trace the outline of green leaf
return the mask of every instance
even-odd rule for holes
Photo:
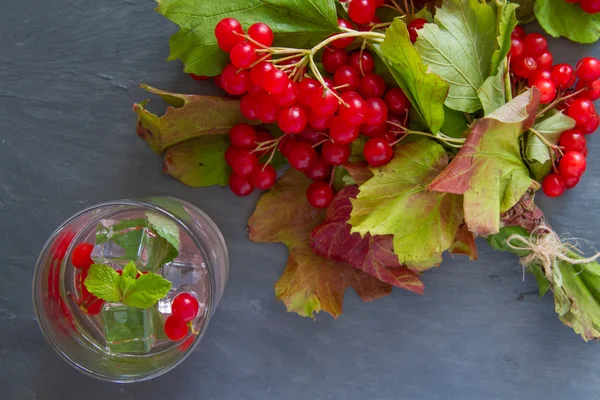
[[[97,297],[110,302],[118,302],[121,298],[121,293],[119,287],[120,275],[108,265],[100,264],[94,264],[90,266],[87,277],[84,282],[85,287],[89,292]]]
[[[249,122],[241,113],[238,100],[222,97],[198,95],[184,95],[162,91],[146,85],[140,86],[151,93],[159,95],[173,106],[168,107],[164,115],[159,117],[145,109],[146,101],[132,106],[137,115],[137,134],[145,140],[155,152],[160,154],[169,147],[192,138],[207,136],[221,136],[227,134],[232,126],[239,123],[257,123],[257,121]]]
[[[532,128],[543,136],[547,141],[553,145],[557,145],[561,134],[565,131],[574,128],[576,124],[575,120],[565,115],[561,112],[555,112],[553,115],[535,124]],[[526,144],[525,153],[528,161],[543,164],[552,159],[551,150],[534,132],[529,132],[526,139]]]
[[[225,152],[229,146],[229,139],[225,136],[209,136],[205,137],[200,137],[183,142],[171,147],[165,152],[163,171],[188,186],[199,187],[217,185],[224,186],[228,185],[229,178],[231,171],[225,160]]]
[[[586,44],[596,42],[600,37],[600,14],[589,14],[584,11],[578,3],[572,3],[561,0],[537,0],[535,3],[535,14],[539,23],[547,33],[554,37],[559,37],[563,36],[575,42]]]
[[[531,162],[527,161],[527,165],[530,171],[531,175],[536,181],[541,182],[552,170],[553,163],[550,160],[542,164],[538,162]]]
[[[528,266],[527,270],[533,274],[538,284],[539,292],[539,296],[542,297],[545,295],[550,288],[550,283],[547,279],[543,271],[541,266],[536,264]]]
[[[428,191],[427,186],[448,164],[448,155],[442,146],[433,140],[424,139],[397,147],[395,156],[390,163],[382,167],[371,169],[375,176],[359,187],[360,193],[352,202],[352,212],[349,222],[352,226],[352,232],[358,232],[362,235],[393,235],[394,252],[398,255],[399,263],[410,263],[413,268],[421,269],[435,265],[441,260],[441,253],[452,246],[457,231],[463,219],[461,196],[449,195]]]
[[[478,95],[483,107],[485,115],[488,115],[506,104],[506,96],[505,79],[507,78],[508,74],[505,64],[501,64],[496,75],[489,76],[478,91]]]
[[[259,21],[268,24],[275,34],[275,45],[280,47],[307,48],[317,43],[331,34],[339,31],[335,4],[335,0],[312,0],[308,1],[292,0],[264,0],[258,1],[236,0],[218,1],[196,0],[157,0],[158,4],[157,11],[182,28],[170,38],[171,53],[168,60],[181,59],[185,66],[185,72],[201,75],[214,76],[220,74],[223,68],[229,61],[229,55],[218,48],[214,30],[218,22],[225,17],[236,18],[246,30],[252,24]]]
[[[497,48],[492,57],[492,62],[491,75],[495,75],[499,72],[499,68],[504,64],[505,59],[509,52],[512,44],[511,34],[518,23],[515,12],[517,8],[516,4],[505,3],[505,0],[502,0],[496,11],[497,19],[498,19],[496,36],[497,34]]]
[[[146,274],[142,274],[135,282],[126,295],[123,297],[122,302],[126,305],[139,308],[148,308],[162,298],[166,296],[172,286],[171,282],[159,275],[154,273],[150,273]]]
[[[180,233],[177,224],[170,219],[166,217],[156,213],[151,212],[147,212],[146,216],[148,219],[151,228],[155,230],[158,235],[168,241],[174,249],[175,254],[173,257],[174,259],[177,255],[180,248]]]
[[[526,166],[521,158],[519,138],[523,131],[529,128],[533,122],[539,102],[539,91],[535,87],[514,99],[487,117],[480,120],[473,125],[465,143],[450,164],[429,186],[430,190],[447,193],[464,194],[464,208],[465,220],[470,231],[477,235],[485,236],[497,233],[500,228],[500,216],[516,204],[533,183]]]
[[[452,109],[471,113],[483,108],[477,92],[492,71],[492,59],[496,46],[496,16],[492,7],[477,0],[445,0],[441,8],[437,10],[434,20],[436,24],[427,24],[420,30],[415,46],[418,52],[434,73],[449,83],[449,92],[445,104]]]
[[[448,108],[444,105],[444,114],[445,116],[444,123],[441,128],[442,132],[447,135],[455,138],[459,138],[463,137],[464,133],[468,128],[469,123],[465,117],[464,113]]]
[[[519,5],[516,11],[516,16],[518,20],[521,24],[525,24],[534,20],[535,20],[535,16],[534,11],[535,0],[509,0],[513,3]]]
[[[514,250],[507,245],[507,239],[512,235],[520,235],[526,238],[530,237],[530,233],[525,229],[519,226],[507,226],[500,228],[498,233],[490,235],[485,238],[490,245],[495,250],[503,251],[511,253],[521,257],[527,256],[531,252],[527,251]]]
[[[130,261],[131,262],[127,263],[125,267],[123,268],[121,276],[124,277],[128,277],[134,279],[136,278],[137,274],[137,268],[134,262]]]
[[[411,43],[405,23],[397,18],[386,31],[386,37],[381,46],[381,52],[388,62],[388,66],[397,83],[407,96],[418,113],[420,118],[427,126],[432,133],[437,133],[440,129],[444,122],[444,101],[448,92],[448,84],[438,76],[428,71],[421,58]]]

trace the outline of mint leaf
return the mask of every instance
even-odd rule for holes
[[[405,23],[397,18],[386,31],[386,38],[380,46],[380,51],[387,60],[389,69],[400,87],[408,97],[420,118],[427,126],[432,133],[437,133],[444,122],[444,101],[448,92],[448,84],[438,76],[428,70],[421,58],[411,43]],[[377,47],[371,47],[377,52]]]
[[[596,42],[600,37],[600,14],[589,14],[584,11],[578,3],[572,3],[561,0],[537,0],[535,3],[535,14],[539,23],[547,33],[555,37],[559,37],[563,36],[573,41],[584,44]]]
[[[150,307],[160,299],[167,295],[172,285],[172,283],[161,276],[154,273],[142,274],[129,289],[127,294],[123,297],[122,302],[126,305],[139,308],[146,308]]]
[[[225,160],[224,154],[229,145],[229,141],[227,137],[222,135],[216,136],[208,136],[195,138],[178,144],[171,147],[166,151],[164,161],[164,171],[169,175],[177,179],[186,185],[193,187],[200,187],[217,185],[224,186],[228,184],[231,171]]]
[[[483,108],[477,92],[491,73],[492,69],[492,57],[496,48],[496,16],[492,7],[476,0],[445,0],[441,8],[437,10],[434,20],[436,24],[426,24],[419,34],[415,46],[418,52],[434,73],[449,83],[450,88],[445,104],[452,109],[471,113]]]
[[[90,266],[87,277],[84,282],[85,287],[89,292],[97,297],[110,302],[118,302],[121,298],[121,292],[119,287],[119,283],[121,276],[114,270],[110,266],[102,264],[94,264]]]
[[[202,0],[158,0],[157,11],[182,28],[170,38],[170,60],[181,59],[185,67],[185,72],[210,76],[218,75],[229,61],[229,55],[219,48],[214,34],[214,29],[217,23],[226,16],[236,18],[246,30],[254,22],[260,21],[269,24],[275,35],[275,45],[281,47],[306,48],[315,44],[330,35],[339,31],[335,0],[313,0],[309,1],[287,0],[266,0],[251,2],[244,0],[210,1]]]
[[[136,278],[137,272],[137,268],[134,262],[129,262],[124,268],[121,275],[123,277],[128,277],[134,279]]]
[[[172,245],[175,250],[176,254],[178,254],[180,246],[180,236],[179,229],[176,223],[164,216],[151,212],[147,212],[146,215],[148,219],[150,225],[157,233],[161,237],[165,239]]]

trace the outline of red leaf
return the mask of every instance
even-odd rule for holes
[[[351,226],[346,222],[350,217],[352,206],[350,199],[356,197],[359,191],[357,186],[350,186],[343,189],[337,194],[327,212],[324,222],[313,230],[311,237],[311,246],[316,253],[331,259],[348,262],[355,267],[377,278],[382,281],[401,288],[422,294],[424,287],[417,274],[399,263],[398,258],[393,252],[392,235],[374,236],[367,234],[363,237],[358,233],[351,233]]]

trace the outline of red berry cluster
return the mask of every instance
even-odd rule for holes
[[[522,27],[517,27],[511,35],[512,43],[510,54],[511,69],[517,83],[521,80],[527,80],[527,86],[537,87],[541,94],[541,103],[566,111],[567,115],[576,121],[575,129],[563,132],[559,140],[560,151],[557,165],[554,172],[547,176],[542,183],[543,192],[550,197],[560,196],[567,189],[573,188],[578,183],[586,168],[587,147],[585,135],[593,133],[599,127],[600,121],[593,102],[600,98],[600,61],[594,58],[586,57],[579,61],[575,68],[567,64],[553,65],[553,56],[548,50],[547,40],[541,35],[536,33],[526,34]]]
[[[89,267],[94,263],[91,257],[91,254],[94,247],[93,244],[84,242],[76,245],[71,254],[71,262],[74,268],[81,270],[80,271],[77,276],[76,287],[80,294],[79,299],[77,302],[79,306],[86,314],[91,316],[98,315],[101,311],[104,304],[104,300],[100,299],[89,292],[84,284],[85,279],[87,278]]]
[[[600,0],[565,0],[566,2],[573,3],[579,3],[579,4],[584,11],[589,14],[593,14],[598,13],[600,12]]]
[[[216,26],[215,33],[219,46],[230,53],[231,64],[226,66],[221,76],[221,87],[231,95],[241,96],[240,107],[243,115],[250,120],[257,120],[266,124],[277,123],[284,135],[274,140],[267,132],[257,131],[249,124],[238,124],[230,130],[231,146],[224,155],[233,172],[230,181],[231,191],[242,196],[250,194],[254,188],[267,189],[276,182],[275,170],[268,162],[260,164],[261,157],[278,150],[286,157],[292,168],[302,171],[315,182],[308,188],[307,197],[311,205],[317,208],[327,207],[333,199],[333,192],[327,180],[331,181],[332,167],[346,163],[351,153],[350,145],[362,135],[367,137],[363,152],[366,161],[372,166],[381,166],[390,161],[393,155],[392,147],[402,130],[394,128],[402,125],[410,105],[408,99],[400,89],[387,87],[382,77],[375,73],[375,61],[368,51],[360,50],[348,53],[345,49],[354,42],[354,37],[344,37],[335,40],[323,51],[322,66],[332,76],[323,78],[324,85],[318,80],[304,75],[307,60],[294,54],[272,61],[269,50],[274,35],[266,24],[258,23],[251,26],[246,37],[238,21],[227,17]],[[339,26],[353,27],[349,21],[339,20]]]
[[[170,340],[177,341],[181,340],[188,334],[190,327],[189,323],[197,317],[199,310],[199,304],[197,299],[191,293],[181,293],[175,297],[171,305],[171,315],[165,320],[164,329],[166,335]]]

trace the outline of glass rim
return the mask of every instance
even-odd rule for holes
[[[207,329],[209,321],[213,313],[214,298],[216,291],[216,284],[211,267],[206,268],[209,280],[209,287],[208,306],[209,314],[195,340],[175,362],[148,374],[132,378],[124,378],[101,374],[80,365],[71,359],[57,344],[50,335],[41,319],[41,315],[38,305],[36,289],[40,282],[40,266],[52,243],[62,232],[67,225],[83,215],[102,207],[113,206],[129,206],[146,208],[164,215],[172,219],[187,232],[201,252],[206,263],[211,265],[211,261],[207,256],[205,246],[197,240],[195,233],[193,233],[184,220],[162,207],[146,202],[146,197],[139,200],[123,199],[101,202],[85,208],[72,215],[60,224],[53,232],[43,246],[36,261],[32,283],[32,300],[34,311],[38,325],[45,339],[49,342],[56,353],[68,364],[86,375],[103,381],[115,383],[133,383],[145,381],[158,377],[172,370],[185,360],[198,346]],[[170,196],[153,196],[171,199],[180,202],[184,202],[194,207],[216,233],[225,249],[225,254],[228,255],[227,247],[223,236],[215,222],[205,213],[194,205],[186,201]],[[226,262],[228,263],[228,256]]]

